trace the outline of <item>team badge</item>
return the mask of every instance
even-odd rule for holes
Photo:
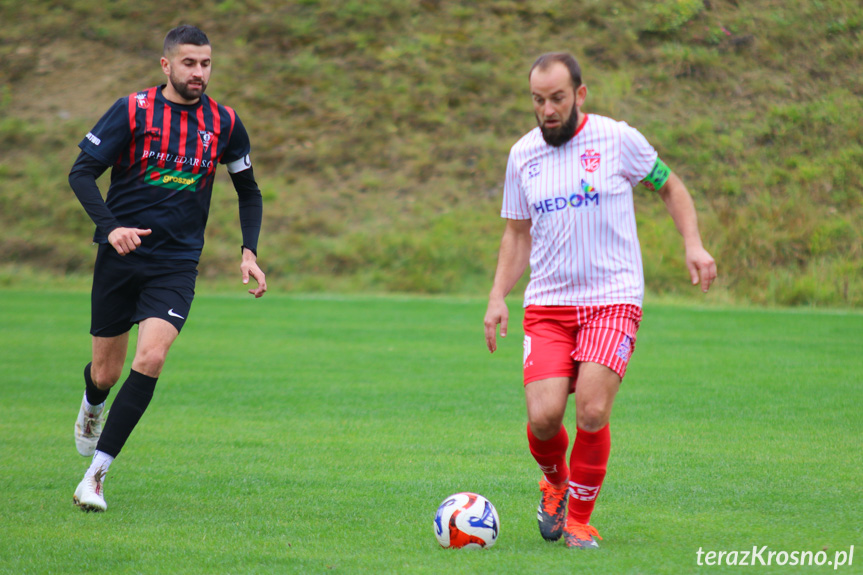
[[[145,109],[149,108],[149,104],[146,93],[139,93],[135,95],[138,108]]]
[[[540,174],[541,162],[537,161],[528,165],[528,179],[532,179]]]
[[[592,149],[584,151],[586,152],[580,156],[580,161],[581,165],[586,171],[591,173],[599,169],[601,157],[599,153]]]
[[[633,352],[633,340],[629,335],[624,335],[624,340],[620,344],[616,353],[619,358],[625,362],[628,362]]]
[[[213,139],[214,135],[212,132],[204,130],[197,130],[198,134],[202,142],[204,151],[208,151],[210,145]]]

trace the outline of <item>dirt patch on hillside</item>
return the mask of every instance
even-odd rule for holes
[[[93,124],[116,99],[137,89],[161,83],[164,78],[159,67],[159,53],[154,50],[152,54],[130,53],[107,47],[98,42],[82,40],[77,41],[57,40],[46,45],[24,44],[16,48],[14,57],[27,64],[17,81],[10,83],[11,109],[18,118],[46,121],[81,119]]]

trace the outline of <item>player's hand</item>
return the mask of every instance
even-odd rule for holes
[[[256,256],[249,249],[243,249],[243,259],[241,265],[242,281],[245,286],[249,283],[250,277],[254,278],[257,283],[257,288],[248,290],[248,293],[252,294],[257,298],[262,297],[267,290],[265,275],[256,262]]]
[[[497,325],[500,324],[500,333],[501,337],[506,337],[508,325],[508,309],[503,298],[490,298],[486,314],[484,320],[486,343],[489,351],[493,353],[497,349],[496,338]]]
[[[698,247],[686,250],[686,264],[691,276],[692,285],[698,285],[700,282],[702,292],[707,293],[710,286],[717,277],[717,268],[713,257],[702,247]]]
[[[140,238],[152,234],[152,229],[145,229],[118,227],[111,231],[108,236],[108,241],[120,255],[126,255],[139,247],[142,242]]]

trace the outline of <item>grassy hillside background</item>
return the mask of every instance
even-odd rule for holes
[[[237,109],[251,133],[256,170],[266,201],[260,255],[274,289],[483,294],[489,289],[503,224],[498,215],[508,147],[535,125],[526,84],[528,66],[541,52],[564,49],[580,58],[590,93],[584,110],[624,119],[641,130],[688,185],[697,203],[704,241],[717,260],[722,278],[711,298],[744,304],[863,306],[863,128],[861,64],[863,9],[857,0],[769,0],[555,1],[339,0],[186,2],[182,5],[126,0],[109,2],[0,0],[0,285],[86,278],[92,265],[91,224],[65,181],[81,138],[117,97],[164,80],[157,63],[165,31],[179,23],[195,23],[207,32],[214,47],[214,70],[208,94]],[[648,289],[654,295],[693,294],[682,261],[682,243],[656,194],[638,188],[637,205]],[[217,184],[201,277],[235,279],[240,244],[235,195],[224,172]]]

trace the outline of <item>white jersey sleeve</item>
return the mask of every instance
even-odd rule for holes
[[[529,207],[526,197],[522,188],[519,171],[519,167],[522,162],[521,153],[514,145],[510,152],[507,165],[506,176],[504,186],[504,193],[503,206],[501,212],[501,218],[517,220],[525,220],[531,218]]]
[[[650,173],[658,157],[657,153],[641,133],[624,122],[620,122],[622,151],[621,158],[621,168],[625,177],[629,180],[630,184],[634,187]]]

